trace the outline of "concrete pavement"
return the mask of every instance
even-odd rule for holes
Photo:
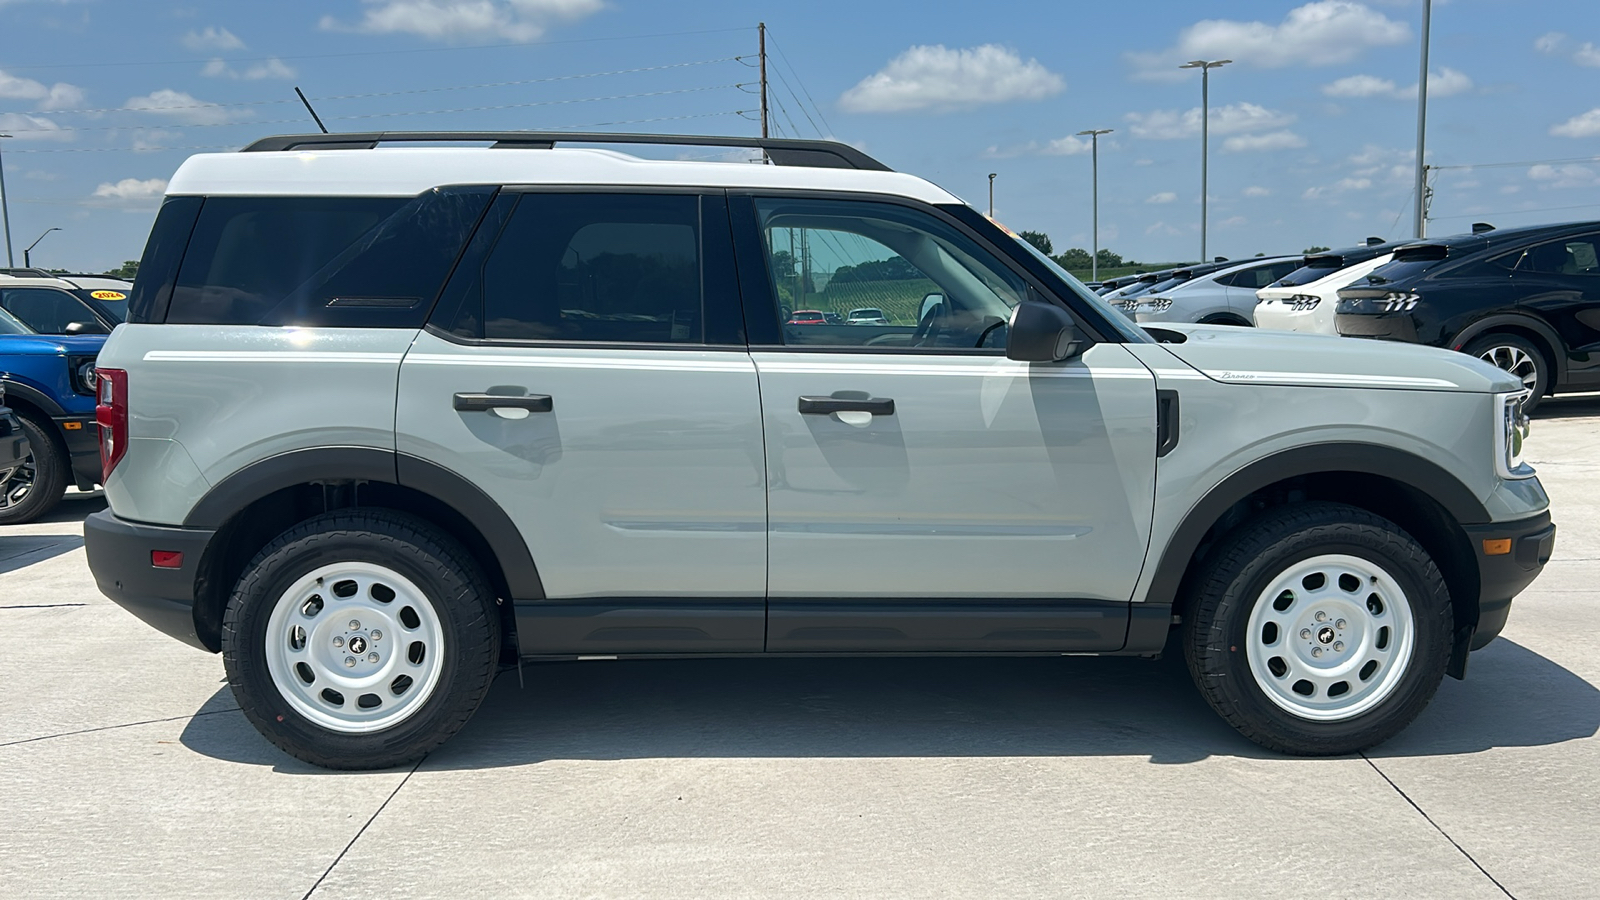
[[[1535,424],[1530,454],[1552,496],[1560,532],[1556,559],[1516,605],[1503,638],[1474,656],[1466,682],[1446,679],[1435,702],[1405,734],[1364,756],[1316,761],[1277,757],[1246,742],[1213,715],[1190,685],[1180,659],[738,660],[526,664],[526,689],[504,675],[472,724],[417,768],[375,773],[331,773],[298,763],[264,742],[237,711],[218,660],[156,633],[98,594],[82,560],[81,518],[101,501],[75,499],[50,521],[0,532],[0,897],[590,897],[829,896],[1568,897],[1590,894],[1600,879],[1600,637],[1589,627],[1600,593],[1600,399],[1549,402]]]

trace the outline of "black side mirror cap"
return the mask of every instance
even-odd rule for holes
[[[1008,330],[1006,354],[1009,359],[1030,362],[1053,362],[1065,360],[1080,353],[1086,340],[1072,316],[1064,309],[1045,302],[1024,301],[1014,308]]]

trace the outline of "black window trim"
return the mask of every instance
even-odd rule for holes
[[[700,198],[700,222],[697,251],[701,262],[701,282],[702,328],[701,341],[692,343],[681,342],[557,341],[529,338],[503,338],[469,337],[452,332],[437,320],[437,304],[451,283],[471,244],[489,214],[488,207],[463,248],[441,288],[422,330],[434,336],[460,346],[485,347],[615,350],[670,350],[688,352],[747,350],[748,342],[713,343],[708,340],[710,311],[707,307],[707,266],[706,237],[708,232],[706,198],[715,199],[727,207],[727,192],[721,187],[681,185],[563,184],[500,184],[498,195],[553,194],[605,194],[694,196]],[[737,252],[731,238],[728,253],[736,262]],[[500,227],[509,223],[514,207]]]
[[[1087,335],[1096,343],[1124,343],[1120,334],[1100,328],[1098,319],[1069,299],[1060,297],[1019,258],[940,206],[898,195],[817,189],[729,188],[728,193],[730,215],[733,220],[735,246],[751,351],[846,354],[1004,357],[1004,349],[791,345],[782,343],[782,332],[772,287],[772,277],[761,235],[754,201],[765,198],[865,202],[900,206],[932,216],[976,243],[1024,281],[1036,296],[1067,309]],[[778,340],[774,343],[755,340],[759,328]]]

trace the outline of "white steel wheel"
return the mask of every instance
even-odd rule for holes
[[[390,568],[375,563],[350,561],[321,566],[298,579],[275,600],[265,632],[265,658],[273,685],[286,703],[308,720],[328,730],[348,734],[368,733],[390,728],[418,712],[435,690],[447,661],[443,627],[432,600],[410,580]]]
[[[1539,389],[1539,361],[1522,347],[1507,343],[1496,343],[1479,351],[1479,358],[1521,379],[1526,388],[1536,391]]]
[[[1298,718],[1322,722],[1340,722],[1358,717],[1381,704],[1402,681],[1414,655],[1416,629],[1410,603],[1396,578],[1374,561],[1340,553],[1306,558],[1287,567],[1259,594],[1248,620],[1245,640],[1249,667],[1256,684],[1272,703]]]

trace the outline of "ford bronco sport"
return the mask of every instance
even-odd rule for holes
[[[1539,573],[1555,542],[1545,493],[1522,457],[1524,384],[1487,363],[1445,350],[1194,325],[1145,331],[952,194],[837,143],[763,139],[518,133],[374,133],[269,137],[237,153],[192,156],[174,175],[139,268],[128,315],[100,355],[98,412],[109,509],[86,522],[87,557],[102,591],[154,627],[221,656],[244,714],[279,748],[322,766],[369,769],[416,759],[463,727],[500,669],[520,659],[827,654],[1161,654],[1174,628],[1201,695],[1250,740],[1289,754],[1347,754],[1395,735],[1504,625],[1512,598]],[[769,165],[652,160],[609,148],[645,144],[759,147]],[[779,310],[850,308],[869,298],[891,324],[793,325]]]

